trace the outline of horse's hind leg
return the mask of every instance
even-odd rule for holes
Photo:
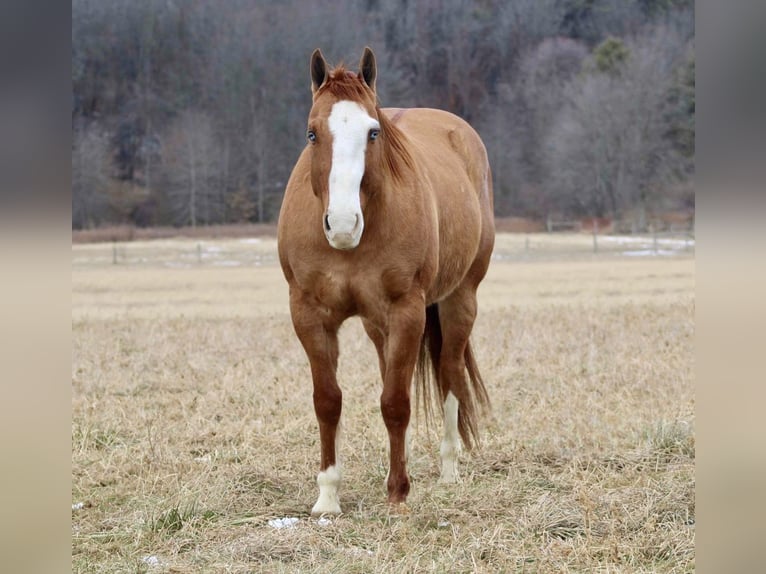
[[[311,512],[314,517],[323,514],[337,514],[341,512],[338,493],[341,479],[341,470],[337,453],[342,402],[342,393],[337,383],[336,374],[338,355],[337,325],[308,301],[298,289],[290,289],[291,315],[296,333],[304,348],[310,363],[313,382],[313,401],[320,432],[321,450],[320,472],[317,477],[319,489],[319,497]]]
[[[440,447],[441,465],[440,483],[453,483],[459,481],[458,460],[461,450],[459,419],[459,410],[463,410],[463,416],[471,417],[464,422],[470,426],[474,425],[473,403],[466,377],[466,351],[477,311],[476,294],[475,289],[468,287],[461,287],[444,300],[439,302],[438,306],[442,335],[442,344],[439,362],[439,382],[441,395],[444,399],[444,432]]]

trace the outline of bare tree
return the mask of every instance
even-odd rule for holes
[[[96,125],[78,125],[73,131],[72,158],[72,226],[79,228],[91,228],[106,220],[109,214],[109,199],[107,193],[107,187],[109,183],[109,140],[106,134]]]
[[[565,105],[567,97],[566,89],[574,77],[580,72],[582,64],[588,53],[587,49],[582,43],[566,38],[557,37],[544,40],[522,60],[519,73],[516,105],[520,112],[518,119],[520,136],[524,143],[519,160],[525,182],[537,190],[541,190],[546,176],[545,156],[547,151],[546,146],[550,131],[558,114]]]
[[[550,179],[548,185],[563,204],[583,214],[620,217],[627,208],[636,206],[642,218],[662,186],[672,179],[678,159],[667,136],[666,117],[674,69],[682,50],[682,43],[678,37],[665,29],[627,44],[628,55],[621,68],[603,72],[594,65],[589,68],[594,71],[575,80],[571,86],[571,100],[559,117],[548,138]]]
[[[183,113],[171,128],[165,144],[163,168],[165,179],[166,192],[175,223],[195,226],[199,224],[208,224],[220,221],[225,207],[225,200],[219,186],[220,178],[218,171],[222,164],[220,157],[220,149],[216,141],[211,118],[203,112],[192,110]]]

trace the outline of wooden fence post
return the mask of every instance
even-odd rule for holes
[[[598,222],[594,217],[593,219],[593,252],[596,253],[598,252],[597,236],[598,232]]]

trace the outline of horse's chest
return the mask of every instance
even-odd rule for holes
[[[339,311],[347,310],[351,311],[355,304],[352,289],[347,277],[343,274],[336,271],[319,271],[311,274],[304,282],[304,289],[312,293],[319,304],[329,309]]]
[[[346,315],[358,314],[371,317],[378,314],[386,305],[388,301],[394,300],[411,289],[413,282],[413,274],[396,268],[386,268],[385,270],[359,269],[337,269],[316,271],[301,278],[304,290],[310,292],[321,306],[329,310]]]

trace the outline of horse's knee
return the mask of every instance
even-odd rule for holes
[[[319,390],[315,390],[313,396],[314,407],[317,418],[323,422],[329,424],[336,425],[340,419],[342,406],[342,392],[338,387]]]
[[[411,409],[409,396],[405,392],[397,393],[387,393],[385,391],[381,397],[381,413],[387,428],[390,430],[399,429],[406,429],[409,423]]]

